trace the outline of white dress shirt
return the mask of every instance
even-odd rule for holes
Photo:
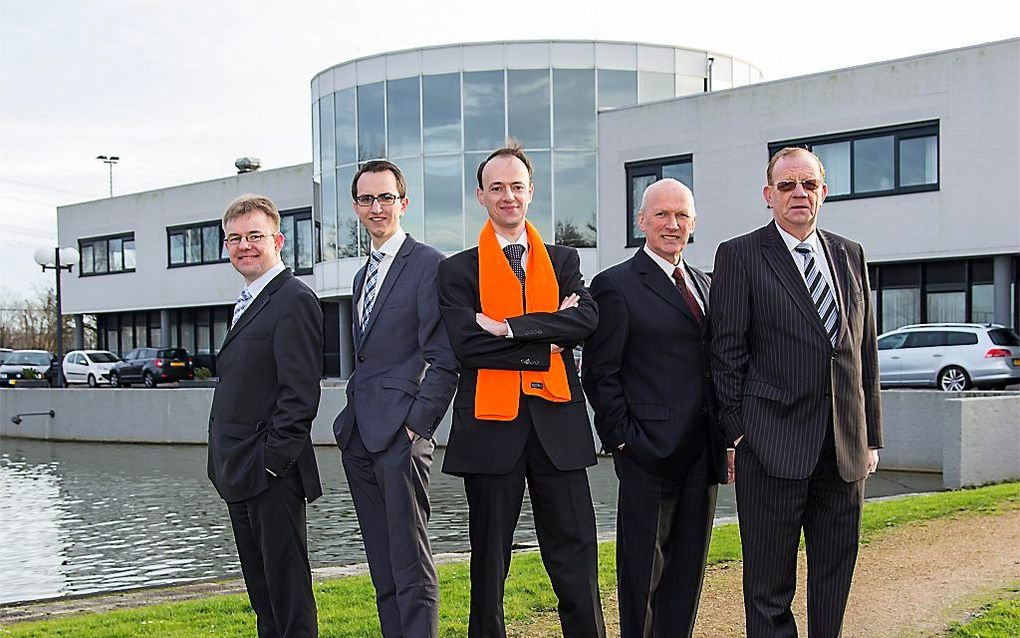
[[[526,229],[513,241],[507,239],[498,233],[496,233],[496,237],[499,243],[501,249],[505,249],[506,246],[516,244],[523,246],[524,250],[521,257],[521,268],[526,271],[528,261],[529,247]],[[508,333],[504,337],[513,339],[513,334],[508,321],[504,320]]]
[[[279,261],[262,275],[246,287],[251,299],[243,312],[237,317],[238,321],[248,309],[251,308],[258,296],[267,285],[273,279],[286,268],[285,264],[281,261]]]
[[[396,232],[388,239],[384,243],[378,250],[383,256],[378,267],[378,271],[376,287],[376,298],[381,289],[386,276],[399,250],[407,236],[405,231],[398,226]],[[364,316],[364,303],[365,287],[363,282],[362,289],[358,300],[359,318]],[[367,280],[367,268],[366,270],[366,282]]]
[[[827,258],[818,238],[817,231],[813,232],[803,241],[811,247],[815,260],[816,266],[832,292],[834,300],[839,309],[839,296],[835,287]],[[776,224],[777,228],[793,259],[798,271],[807,285],[804,269],[807,257],[794,249],[803,242]]]
[[[697,288],[691,280],[690,276],[685,267],[682,257],[679,259],[679,263],[675,265],[662,257],[653,251],[645,244],[642,249],[663,271],[668,278],[671,284],[675,285],[676,282],[673,276],[676,268],[679,268],[683,276],[684,283],[690,291],[704,314],[704,303],[699,294]]]

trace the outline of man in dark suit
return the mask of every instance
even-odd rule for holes
[[[312,421],[318,410],[322,364],[322,314],[316,294],[292,274],[279,259],[285,238],[279,233],[280,217],[275,204],[265,197],[246,194],[230,204],[223,217],[225,240],[232,265],[244,278],[246,284],[234,308],[232,323],[216,359],[219,379],[214,395],[209,423],[208,475],[228,508],[249,599],[256,613],[259,638],[301,638],[317,636],[316,611],[307,552],[305,504],[322,495],[310,434]]]
[[[714,517],[717,483],[728,481],[724,440],[715,423],[714,392],[710,378],[709,277],[682,260],[682,252],[695,227],[696,213],[692,191],[677,180],[665,179],[649,185],[644,194],[637,221],[647,240],[632,258],[595,276],[590,291],[599,308],[599,326],[585,344],[582,376],[585,392],[595,411],[595,424],[605,449],[612,451],[619,482],[617,529],[617,571],[621,638],[692,636]]]
[[[516,145],[494,151],[478,168],[476,198],[489,214],[477,246],[441,262],[439,273],[440,305],[461,370],[443,471],[463,477],[469,506],[471,595],[469,637],[505,637],[502,599],[525,483],[529,490],[541,554],[558,600],[564,637],[602,637],[605,633],[597,581],[597,543],[593,506],[585,468],[595,463],[593,438],[571,348],[589,336],[597,323],[597,309],[583,285],[577,252],[570,248],[546,244],[524,217],[534,192],[530,159]]]
[[[437,269],[444,256],[438,251],[404,233],[399,222],[408,205],[405,179],[398,167],[388,161],[371,161],[359,169],[352,182],[353,209],[372,238],[372,250],[367,263],[354,277],[353,332],[356,359],[355,370],[347,385],[347,404],[333,425],[359,522],[376,596],[382,634],[387,638],[434,638],[438,631],[439,588],[428,536],[430,470],[435,443],[431,438],[451,402],[456,384],[456,363],[440,314],[437,297]]]
[[[816,227],[817,215],[827,193],[821,161],[806,149],[784,148],[771,158],[763,191],[775,221],[753,232],[722,243],[717,250],[712,291],[713,370],[720,407],[720,422],[736,449],[736,492],[743,552],[743,577],[747,633],[750,638],[798,635],[790,604],[795,591],[798,542],[802,528],[807,552],[808,634],[813,638],[839,636],[857,554],[865,478],[876,470],[882,441],[877,344],[867,264],[860,244]]]

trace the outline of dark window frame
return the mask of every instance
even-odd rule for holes
[[[127,273],[136,271],[136,267],[129,268],[123,267],[123,242],[122,245],[122,268],[114,270],[110,269],[111,262],[109,258],[109,241],[118,239],[135,243],[135,235],[133,231],[82,238],[78,239],[79,262],[78,267],[78,277],[84,277],[101,276],[106,275]],[[93,264],[93,271],[87,273],[82,269],[84,251],[83,248],[86,245],[92,245],[95,252],[95,246],[102,244],[104,252],[107,254],[107,270],[100,272],[96,272]]]
[[[813,150],[814,145],[848,142],[850,148],[849,165],[850,171],[849,180],[851,193],[826,196],[826,202],[832,202],[924,192],[939,191],[941,183],[941,169],[940,120],[931,120],[816,136],[789,139],[768,143],[769,159],[776,152],[785,147],[799,147]],[[894,173],[893,188],[877,191],[854,192],[854,171],[855,141],[888,136],[893,136],[893,167]],[[936,179],[935,183],[904,186],[900,186],[900,141],[931,136],[935,137],[936,147]]]
[[[284,216],[293,218],[295,230],[294,237],[287,237],[286,241],[293,242],[294,250],[293,252],[295,261],[292,271],[296,275],[303,275],[312,274],[314,266],[319,261],[317,234],[319,224],[313,220],[312,207],[303,207],[299,208],[280,211],[281,221]],[[312,248],[311,252],[312,258],[312,266],[307,268],[297,268],[297,257],[299,253],[300,247],[298,240],[297,222],[308,220],[312,226]]]
[[[168,269],[199,266],[229,262],[229,257],[222,257],[223,242],[225,238],[220,220],[197,222],[185,224],[180,224],[166,227],[166,261]],[[204,255],[204,241],[199,242],[203,254],[200,261],[190,263],[186,261],[179,263],[172,263],[171,240],[172,235],[183,234],[187,244],[187,230],[202,229],[216,225],[219,233],[219,239],[220,255],[215,260],[205,260]]]
[[[692,153],[664,157],[628,162],[624,164],[625,175],[626,205],[625,209],[626,221],[626,248],[641,247],[645,242],[644,238],[635,236],[635,222],[634,217],[631,213],[637,203],[633,201],[633,190],[631,186],[633,178],[654,176],[656,181],[662,180],[662,166],[687,163],[691,165],[692,182],[694,179],[694,162]],[[688,243],[693,242],[694,238],[692,233]],[[689,185],[693,192],[694,184]]]

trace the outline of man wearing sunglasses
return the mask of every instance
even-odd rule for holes
[[[808,634],[813,638],[839,637],[857,555],[865,479],[876,470],[882,437],[876,332],[866,260],[860,244],[816,227],[818,214],[827,192],[821,160],[805,148],[783,148],[769,162],[763,194],[774,220],[760,229],[722,243],[717,250],[711,296],[713,373],[719,402],[719,422],[736,448],[736,489],[743,557],[743,584],[747,637],[796,637],[797,630],[790,606],[796,587],[797,552],[802,529],[807,553]]]
[[[370,253],[364,267],[355,275],[353,286],[353,338],[356,368],[347,385],[347,404],[333,425],[360,526],[377,601],[382,635],[386,638],[428,638],[437,636],[439,593],[427,528],[430,511],[428,489],[434,444],[433,435],[452,400],[457,380],[457,365],[439,310],[436,273],[443,254],[406,234],[399,223],[409,204],[405,179],[399,167],[387,161],[370,161],[358,171],[351,182],[352,208],[371,238]]]
[[[230,261],[246,282],[234,307],[232,321],[217,357],[218,384],[215,389],[209,422],[208,475],[221,496],[226,501],[248,595],[256,617],[259,638],[306,638],[318,635],[307,550],[305,503],[314,501],[322,492],[310,434],[311,424],[318,411],[323,347],[323,317],[316,294],[281,263],[280,253],[286,238],[280,233],[280,215],[273,201],[258,195],[242,195],[228,206],[222,221]]]

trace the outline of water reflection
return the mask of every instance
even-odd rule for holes
[[[225,507],[206,478],[206,454],[203,446],[173,446],[60,443],[9,439],[0,442],[0,570],[0,603],[150,585],[164,585],[202,578],[240,575]],[[362,541],[337,450],[318,447],[317,452],[325,495],[309,507],[309,551],[313,566],[364,562]],[[434,552],[466,550],[467,508],[461,480],[439,473],[443,450],[437,450],[432,482],[432,522],[430,526]],[[611,533],[615,526],[616,480],[610,459],[603,459],[589,471],[599,533]],[[895,480],[872,479],[867,487],[869,496],[940,487],[939,475],[899,475]],[[534,527],[529,503],[525,503],[515,541],[534,542]],[[717,516],[735,515],[732,487],[720,490]]]

